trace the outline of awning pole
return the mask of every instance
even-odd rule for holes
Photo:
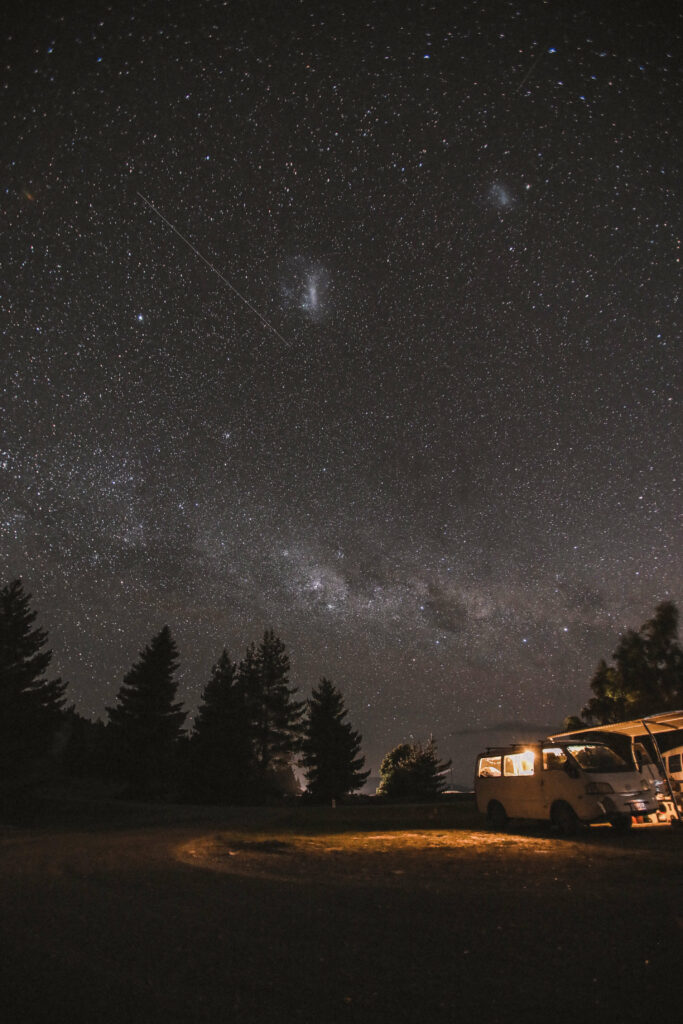
[[[642,718],[641,722],[652,740],[659,764],[660,769],[665,779],[676,815],[679,824],[683,823],[677,800],[672,785],[667,767],[654,734],[651,730],[646,720]]]

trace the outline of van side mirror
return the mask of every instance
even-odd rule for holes
[[[579,778],[579,772],[577,768],[568,760],[564,766],[564,770],[569,777],[574,779]]]

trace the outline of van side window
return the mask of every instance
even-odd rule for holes
[[[491,756],[485,755],[479,758],[478,777],[501,777],[501,763],[502,759],[500,755],[496,756]]]
[[[505,755],[503,765],[503,772],[504,776],[530,776],[534,774],[534,751],[526,750],[517,753]]]
[[[554,770],[562,770],[567,762],[567,756],[565,751],[560,748],[544,748],[542,752],[543,766],[543,771]]]
[[[668,761],[668,766],[669,772],[681,772],[682,768],[682,754],[670,755]]]

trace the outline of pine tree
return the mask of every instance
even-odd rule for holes
[[[400,744],[386,755],[380,766],[380,785],[377,791],[378,795],[397,800],[427,801],[437,799],[446,787],[445,774],[451,766],[452,761],[438,762],[435,739],[431,738],[425,747],[418,742]]]
[[[180,703],[175,703],[177,685],[174,674],[178,666],[178,651],[169,629],[166,625],[140,654],[140,659],[127,673],[117,696],[117,706],[107,709],[120,772],[127,782],[129,795],[144,797],[162,795],[168,786],[175,746],[181,735],[185,714]]]
[[[359,757],[361,737],[345,719],[347,715],[342,694],[329,680],[323,677],[317,689],[314,689],[308,703],[302,748],[303,756],[301,762],[305,770],[310,797],[319,802],[338,800],[361,788],[369,775],[368,771],[362,771],[365,761],[364,757]]]
[[[47,632],[33,626],[38,614],[30,608],[31,595],[25,593],[21,581],[17,579],[0,590],[0,773],[3,781],[24,777],[50,749],[53,737],[61,721],[66,685],[59,679],[48,681],[44,675],[52,660],[52,651],[44,648],[47,641]]]
[[[204,801],[232,804],[246,804],[252,799],[255,775],[254,745],[247,697],[244,686],[238,676],[236,667],[224,649],[218,663],[213,666],[210,679],[203,691],[190,742],[190,786],[193,797]]]
[[[291,766],[292,757],[298,746],[304,703],[293,699],[298,689],[289,685],[290,664],[284,645],[271,629],[264,632],[263,639],[257,650],[252,643],[239,667],[239,678],[245,693],[253,731],[255,756],[258,776],[264,793],[281,791],[283,787],[278,782],[278,775],[286,775]]]

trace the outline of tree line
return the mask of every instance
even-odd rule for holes
[[[19,579],[0,589],[0,798],[31,788],[57,760],[69,775],[97,776],[119,783],[123,795],[148,799],[176,798],[189,801],[255,805],[301,792],[293,770],[299,766],[306,780],[305,797],[318,802],[338,801],[361,789],[369,776],[361,750],[362,736],[349,724],[342,692],[324,676],[307,700],[301,700],[290,680],[290,662],[283,642],[270,630],[235,663],[224,649],[210,673],[192,727],[186,729],[187,713],[177,698],[178,650],[168,625],[152,638],[125,676],[105,723],[84,718],[67,704],[65,681],[46,678],[52,656],[45,631],[35,625],[37,615]],[[565,719],[566,729],[606,724],[680,708],[683,703],[683,655],[678,639],[678,609],[672,601],[664,601],[638,630],[629,630],[620,638],[610,663],[601,660],[589,685],[593,693],[580,715]],[[433,738],[427,743],[401,743],[381,761],[378,795],[394,800],[430,800],[444,792],[450,761],[440,762]]]
[[[362,736],[349,724],[342,692],[324,676],[307,701],[299,700],[290,680],[290,663],[283,641],[268,629],[259,644],[251,643],[237,664],[224,649],[211,671],[191,728],[187,729],[187,712],[177,698],[178,649],[168,625],[154,636],[125,675],[113,705],[106,708],[107,722],[91,722],[66,705],[67,683],[46,676],[52,658],[45,631],[35,625],[37,615],[19,579],[0,589],[0,795],[20,796],[60,765],[68,776],[99,777],[118,784],[122,796],[146,799],[175,799],[226,804],[262,804],[301,791],[293,770],[298,765],[306,779],[305,797],[316,802],[340,801],[362,788],[369,776],[361,750]],[[401,744],[381,762],[379,794],[391,799],[430,799],[442,792],[449,763],[439,763],[433,739],[424,748],[420,743]]]
[[[262,803],[299,790],[292,767],[301,764],[307,781],[306,796],[316,801],[340,800],[363,787],[370,772],[364,770],[360,734],[349,724],[343,696],[331,681],[323,677],[307,701],[297,700],[297,688],[289,683],[290,664],[283,642],[269,629],[258,644],[251,643],[238,664],[223,650],[201,695],[201,702],[191,729],[186,729],[187,713],[177,698],[178,649],[168,625],[152,638],[125,676],[112,707],[106,707],[107,723],[92,722],[66,706],[66,682],[46,678],[51,659],[46,632],[35,625],[36,615],[19,579],[0,589],[0,786],[14,794],[31,785],[60,749],[60,762],[71,775],[96,775],[120,783],[123,795],[144,799],[169,798],[233,804]]]

